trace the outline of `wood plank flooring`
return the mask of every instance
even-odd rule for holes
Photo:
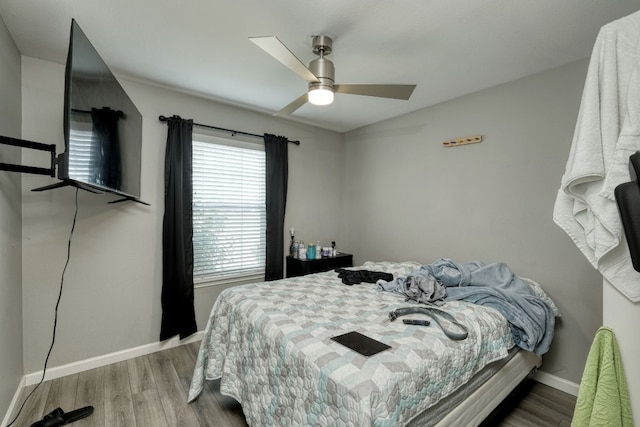
[[[550,427],[554,426],[570,427],[576,401],[576,397],[535,381],[530,380],[525,382],[517,388],[502,403],[484,422],[480,427]]]
[[[72,424],[75,427],[214,427],[247,427],[241,407],[234,399],[222,395],[219,390],[219,381],[209,382],[198,400],[191,404],[186,403],[187,394],[195,364],[199,342],[186,345],[45,382],[36,391],[13,426],[27,427],[58,407],[68,411],[90,405],[94,406],[94,414]],[[481,427],[524,427],[569,426],[575,404],[574,397],[534,381],[528,381],[515,390],[493,414],[483,423]],[[35,386],[25,388],[19,404]]]

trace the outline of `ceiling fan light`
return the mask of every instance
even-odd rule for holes
[[[312,104],[321,106],[323,105],[327,105],[331,104],[334,100],[334,91],[321,87],[320,88],[316,88],[309,90],[308,95],[308,101]]]

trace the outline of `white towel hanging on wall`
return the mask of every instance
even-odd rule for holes
[[[571,238],[595,268],[629,299],[635,302],[640,301],[640,274],[633,269],[614,197],[614,190],[617,185],[629,181],[628,160],[630,155],[640,149],[640,56],[640,11],[601,27],[595,43],[588,70],[579,113],[568,161],[555,202],[553,219]]]

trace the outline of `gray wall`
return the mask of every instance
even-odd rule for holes
[[[66,274],[55,346],[49,366],[57,366],[158,341],[161,315],[161,246],[164,180],[163,176],[166,126],[157,116],[177,114],[197,122],[259,134],[270,132],[303,142],[300,146],[289,145],[290,183],[285,229],[295,225],[300,238],[307,240],[340,240],[338,211],[340,202],[340,155],[342,148],[342,135],[276,119],[270,115],[257,113],[134,81],[120,80],[123,86],[143,115],[143,135],[142,200],[151,203],[150,207],[130,203],[106,204],[116,196],[99,196],[80,191],[78,219],[71,248],[71,260]],[[54,309],[74,211],[74,189],[64,188],[42,193],[30,192],[32,188],[52,183],[53,179],[36,176],[23,176],[23,280],[25,317],[24,324],[25,372],[39,371],[50,340]],[[23,138],[58,144],[58,153],[64,150],[62,129],[64,66],[24,56],[23,61],[23,121],[30,124],[24,129]],[[203,331],[210,309],[223,286],[197,288],[195,295],[198,327]]]
[[[0,415],[5,413],[21,379],[23,372],[21,257],[22,244],[21,231],[21,174],[0,171],[0,380]],[[4,22],[0,19],[0,135],[18,138],[21,136],[21,61],[19,52],[5,26]],[[0,162],[20,164],[20,149],[7,146],[0,146]]]
[[[414,260],[428,264],[440,258],[449,258],[462,262],[477,260],[488,262],[505,261],[517,274],[537,280],[556,301],[563,315],[556,328],[556,339],[544,359],[542,370],[578,384],[595,330],[602,324],[602,278],[586,261],[564,233],[552,221],[553,204],[568,155],[586,73],[587,61],[581,61],[564,67],[496,87],[348,133],[345,137],[344,175],[342,199],[343,249],[354,254],[356,260]],[[483,143],[444,149],[445,140],[479,134],[484,136]]]

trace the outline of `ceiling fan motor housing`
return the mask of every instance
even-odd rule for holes
[[[313,36],[313,52],[320,57],[311,61],[308,68],[314,75],[318,78],[319,82],[309,82],[309,89],[325,88],[333,91],[333,87],[335,82],[335,70],[333,62],[323,56],[330,54],[332,50],[332,39],[327,36]]]
[[[324,87],[324,88],[333,89],[334,83],[335,82],[334,77],[335,72],[333,63],[329,60],[321,57],[313,60],[310,62],[309,69],[318,79],[318,82],[309,82],[309,89]]]

